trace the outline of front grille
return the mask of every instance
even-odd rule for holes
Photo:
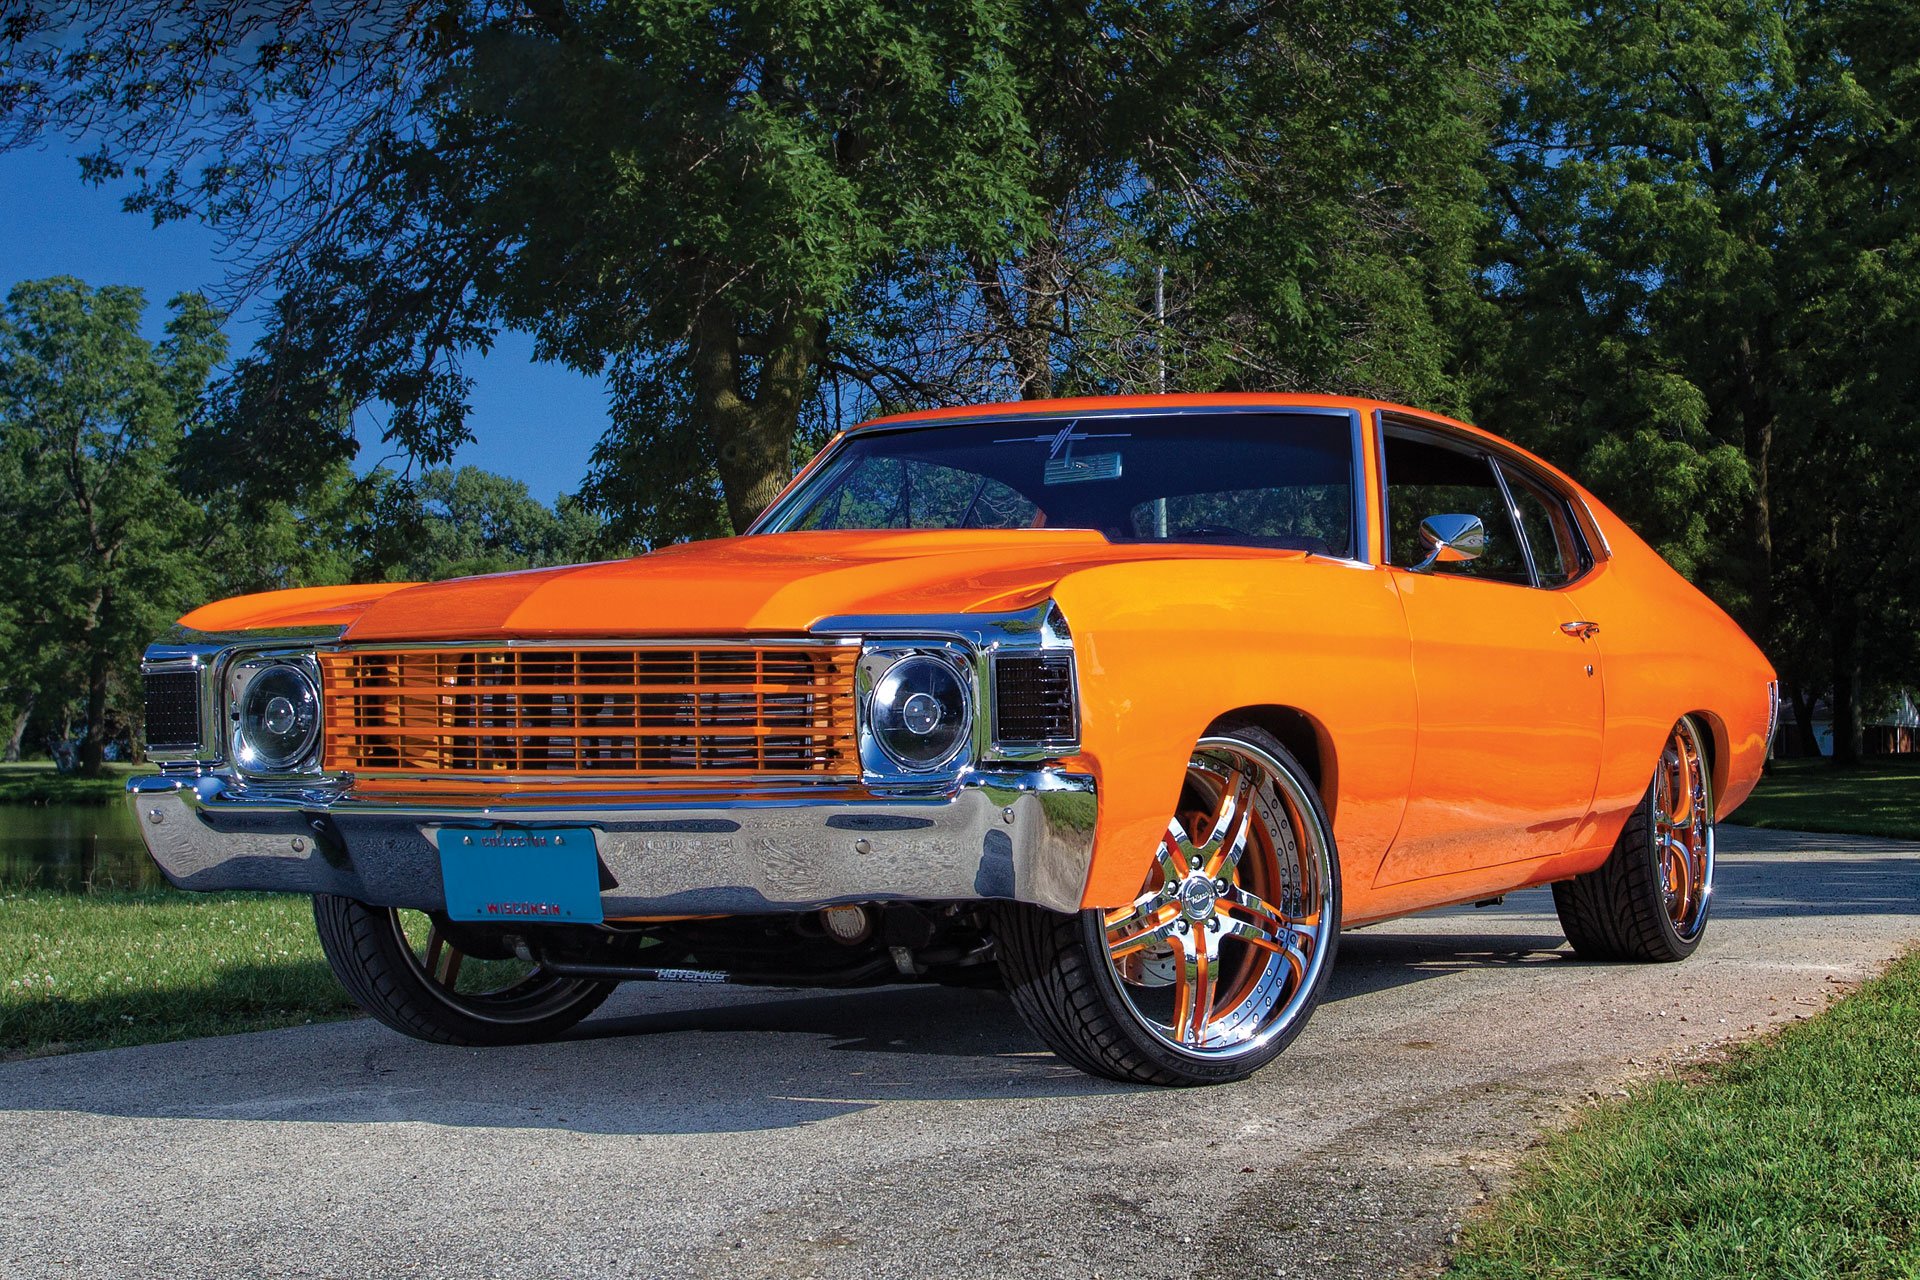
[[[350,650],[320,654],[324,707],[324,769],[369,774],[511,775],[516,774],[858,774],[853,683],[856,646],[716,646],[661,647]]]
[[[172,751],[196,749],[200,742],[200,678],[196,669],[149,672],[144,677],[144,722],[146,742],[149,749]]]
[[[1069,652],[1050,651],[1034,653],[1002,653],[995,658],[995,741],[1005,745],[1072,745],[1077,736],[1074,700],[1073,658]]]

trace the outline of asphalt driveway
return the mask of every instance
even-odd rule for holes
[[[1690,963],[1661,967],[1588,966],[1567,953],[1545,891],[1354,932],[1343,943],[1331,999],[1281,1061],[1243,1085],[1177,1093],[1096,1082],[1055,1062],[995,994],[907,989],[837,994],[631,985],[563,1044],[479,1052],[416,1044],[365,1021],[0,1065],[0,1276],[998,1276],[1379,1275],[1427,1265],[1470,1206],[1498,1184],[1537,1128],[1634,1077],[1815,1010],[1920,938],[1920,844],[1727,829],[1710,941]]]

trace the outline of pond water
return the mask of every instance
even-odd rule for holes
[[[165,880],[144,849],[133,815],[124,803],[102,804],[0,805],[0,884],[73,890],[95,887],[139,888],[164,886]]]

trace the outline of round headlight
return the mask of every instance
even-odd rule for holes
[[[256,772],[287,772],[299,766],[311,751],[320,733],[319,691],[310,675],[297,665],[278,663],[258,669],[248,680],[239,696],[234,738],[234,759],[242,768]]]
[[[869,727],[882,751],[900,767],[915,772],[935,770],[951,762],[966,746],[972,730],[971,699],[966,680],[947,660],[923,654],[904,658],[890,666],[875,685],[869,712]]]

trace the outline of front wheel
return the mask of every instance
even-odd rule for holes
[[[1122,907],[1065,915],[1027,906],[1006,906],[998,912],[999,955],[1011,997],[1028,1024],[1062,1058],[1091,1073],[1121,1080],[1166,1085],[1213,1084],[1245,1078],[1278,1055],[1304,1027],[1321,994],[1337,946],[1340,912],[1338,863],[1330,824],[1307,772],[1277,740],[1255,725],[1234,723],[1202,739],[1190,757],[1180,798],[1136,899]]]
[[[1710,770],[1702,730],[1694,717],[1683,717],[1670,732],[1646,794],[1622,830],[1607,861],[1593,871],[1552,886],[1557,913],[1575,952],[1586,959],[1668,962],[1684,959],[1696,951],[1707,925],[1714,880],[1715,811]]]
[[[490,954],[483,938],[466,936],[440,916],[373,906],[333,895],[316,895],[314,904],[316,927],[324,954],[339,981],[362,1008],[391,1028],[422,1040],[461,1045],[497,1045],[529,1043],[551,1038],[577,1023],[605,1000],[615,984],[553,975],[504,951]]]

